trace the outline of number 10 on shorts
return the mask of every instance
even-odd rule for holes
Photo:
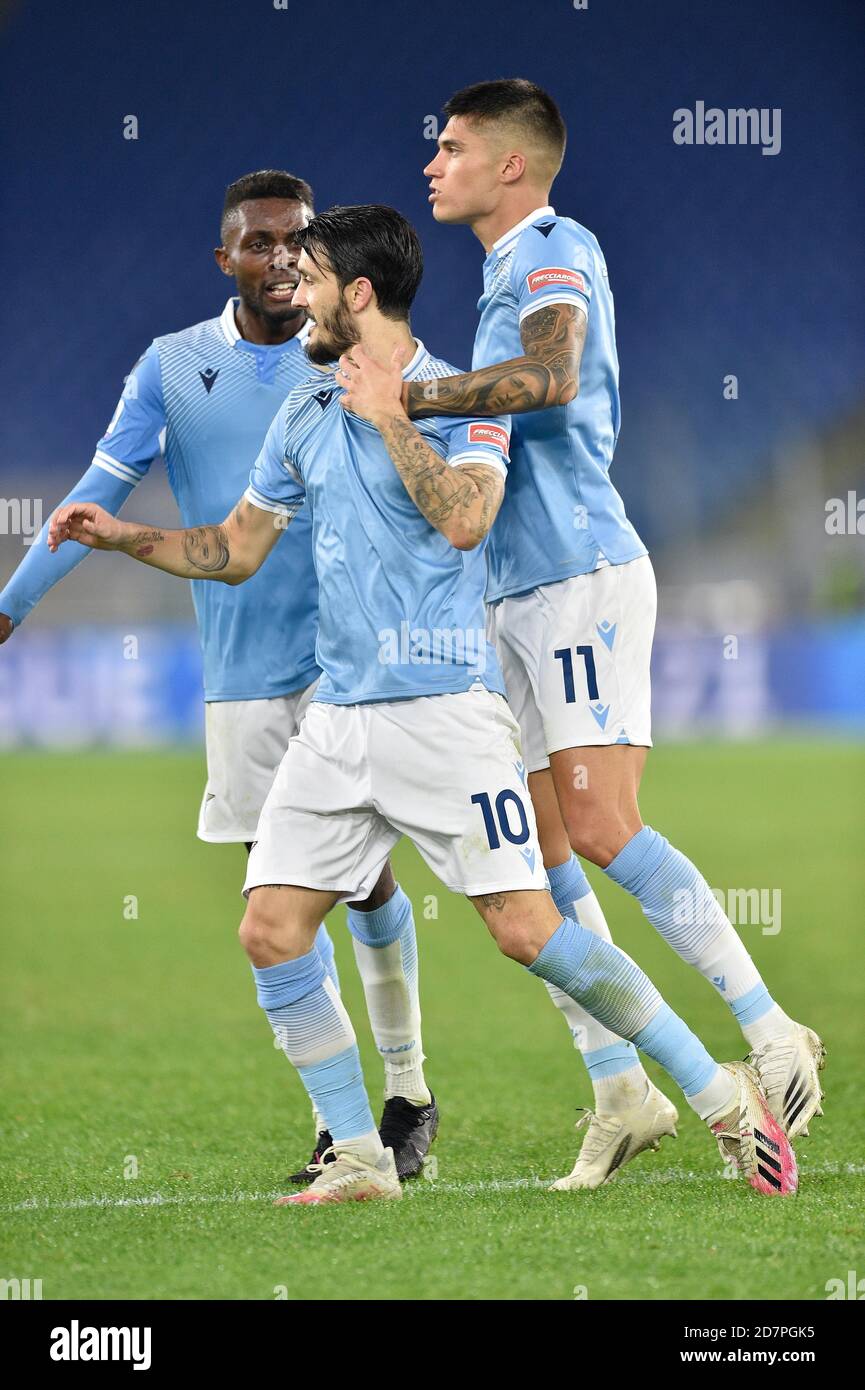
[[[512,789],[504,789],[497,796],[493,805],[490,796],[484,792],[470,796],[471,803],[480,806],[490,849],[494,850],[500,848],[501,844],[499,833],[512,844],[523,844],[529,839],[529,828],[525,808],[519,796]],[[516,830],[512,829],[509,806],[515,807],[519,824]]]
[[[565,703],[576,703],[575,681],[573,656],[570,648],[554,649],[554,658],[561,661],[564,685]],[[574,649],[578,657],[583,657],[588,695],[590,701],[598,701],[599,697],[594,656],[591,645],[579,645]]]

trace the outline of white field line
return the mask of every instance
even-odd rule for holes
[[[259,1203],[272,1201],[287,1190],[276,1190],[271,1192],[237,1192],[165,1195],[157,1193],[146,1196],[122,1198],[99,1196],[61,1201],[34,1197],[17,1204],[0,1206],[1,1213],[68,1211],[72,1210]],[[405,1195],[415,1199],[427,1192],[466,1196],[531,1189],[545,1190],[553,1179],[536,1177],[526,1178],[460,1182],[440,1180],[413,1183],[404,1187]],[[622,1173],[616,1180],[616,1186],[646,1186],[670,1184],[715,1184],[722,1176],[720,1172],[702,1173],[679,1169]],[[865,1176],[865,1164],[828,1162],[811,1165],[799,1174],[805,1182],[812,1176]]]

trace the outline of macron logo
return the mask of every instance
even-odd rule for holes
[[[134,1370],[148,1370],[151,1365],[151,1327],[80,1327],[78,1320],[73,1320],[70,1327],[55,1327],[51,1333],[50,1358],[57,1361],[132,1361]]]
[[[498,448],[503,454],[507,456],[509,441],[508,432],[497,425],[474,423],[469,425],[468,436],[468,441],[473,442],[491,444]]]
[[[574,288],[585,294],[585,284],[583,276],[575,270],[564,267],[548,267],[530,273],[526,278],[526,283],[531,294],[551,286],[563,285]]]

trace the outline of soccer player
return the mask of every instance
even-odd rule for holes
[[[479,82],[450,98],[435,158],[425,168],[435,220],[471,226],[486,252],[472,372],[425,389],[411,382],[404,393],[411,418],[513,413],[510,479],[489,545],[489,603],[508,694],[517,714],[545,861],[558,908],[609,940],[608,925],[573,850],[635,896],[650,922],[677,952],[714,984],[740,1024],[775,1115],[791,1138],[806,1133],[811,1116],[820,1113],[823,1044],[813,1031],[793,1021],[772,998],[749,954],[696,866],[639,816],[638,789],[650,745],[650,659],[657,595],[651,562],[608,476],[620,420],[613,303],[604,256],[593,234],[549,205],[550,188],[563,160],[565,125],[552,97],[527,80]],[[551,990],[574,1031],[595,1087],[596,1109],[574,1172],[564,1185],[594,1186],[664,1125],[665,1102],[649,1083],[635,1050]]]
[[[90,498],[115,515],[162,451],[183,524],[190,527],[220,521],[244,487],[274,414],[292,387],[309,377],[306,312],[291,302],[298,283],[298,232],[312,217],[313,195],[308,183],[285,172],[264,170],[239,178],[226,191],[216,263],[238,288],[218,317],[155,340],[136,364],[91,465],[65,501]],[[191,586],[204,663],[207,775],[197,831],[203,841],[252,843],[260,811],[290,737],[296,733],[320,673],[315,656],[318,592],[312,560],[310,519],[302,514],[251,582],[239,590],[194,579]],[[418,1175],[438,1125],[438,1111],[423,1074],[415,931],[411,904],[387,865],[366,902],[349,906],[348,920],[376,1043],[385,1063],[385,1103],[381,1127],[403,1177]],[[87,547],[71,545],[52,555],[42,534],[0,595],[0,640],[6,640],[44,594],[86,556]],[[323,924],[316,940],[325,967],[338,989],[332,942]],[[318,1119],[312,1164],[331,1146],[331,1137]],[[308,1164],[293,1176],[298,1183],[310,1182],[316,1169]]]
[[[79,501],[59,509],[49,524],[52,549],[69,539],[115,550],[174,574],[240,584],[259,569],[287,522],[307,503],[320,590],[318,655],[323,674],[298,734],[289,745],[263,808],[244,886],[249,901],[239,934],[252,965],[259,1002],[333,1138],[336,1158],[304,1192],[279,1200],[291,1204],[401,1197],[393,1156],[373,1123],[351,1022],[314,946],[317,923],[338,902],[364,897],[376,882],[395,842],[406,833],[446,886],[469,896],[503,952],[580,1002],[607,1027],[634,1041],[668,1069],[752,1187],[767,1194],[797,1190],[795,1158],[758,1085],[756,1073],[742,1062],[719,1067],[628,956],[557,910],[548,892],[514,719],[504,699],[501,671],[484,634],[485,540],[502,500],[507,461],[508,421],[461,418],[412,426],[400,403],[404,382],[433,383],[455,371],[413,338],[408,315],[423,270],[419,242],[409,223],[390,207],[332,208],[299,232],[301,281],[293,301],[310,315],[309,356],[322,365],[341,355],[339,373],[316,376],[290,393],[271,426],[244,495],[223,523],[172,532],[119,521],[97,506]],[[365,370],[349,410],[342,390],[353,363]]]

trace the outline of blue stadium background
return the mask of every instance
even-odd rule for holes
[[[499,0],[456,7],[336,1],[320,7],[268,0],[150,0],[146,6],[18,2],[7,9],[2,38],[5,127],[5,410],[0,495],[42,496],[46,514],[86,467],[131,364],[151,338],[219,312],[227,290],[211,259],[224,185],[251,168],[286,167],[313,182],[318,203],[389,201],[414,220],[422,235],[427,268],[413,323],[418,335],[457,363],[469,360],[482,253],[468,231],[437,228],[429,215],[421,170],[431,153],[424,126],[454,88],[485,77],[520,74],[546,85],[562,105],[571,137],[554,204],[593,228],[605,249],[616,299],[624,419],[614,476],[634,521],[654,553],[663,591],[656,678],[659,720],[671,732],[751,732],[783,720],[865,724],[865,568],[861,536],[826,533],[828,499],[864,496],[865,368],[861,89],[863,8],[852,1],[770,0],[695,5],[687,0],[593,0],[581,11],[569,0]],[[48,597],[0,655],[0,738],[6,743],[103,739],[131,742],[198,735],[200,694],[188,596],[174,580],[141,585],[118,557],[95,557]],[[769,158],[756,147],[681,147],[672,141],[673,111],[701,100],[708,106],[781,108],[782,152]],[[146,677],[120,663],[118,633],[149,633],[153,660]],[[23,555],[20,538],[0,534],[0,584]],[[722,638],[739,638],[738,665],[724,669]],[[138,139],[123,139],[124,116],[137,117]],[[727,375],[738,378],[738,399],[724,399]]]

